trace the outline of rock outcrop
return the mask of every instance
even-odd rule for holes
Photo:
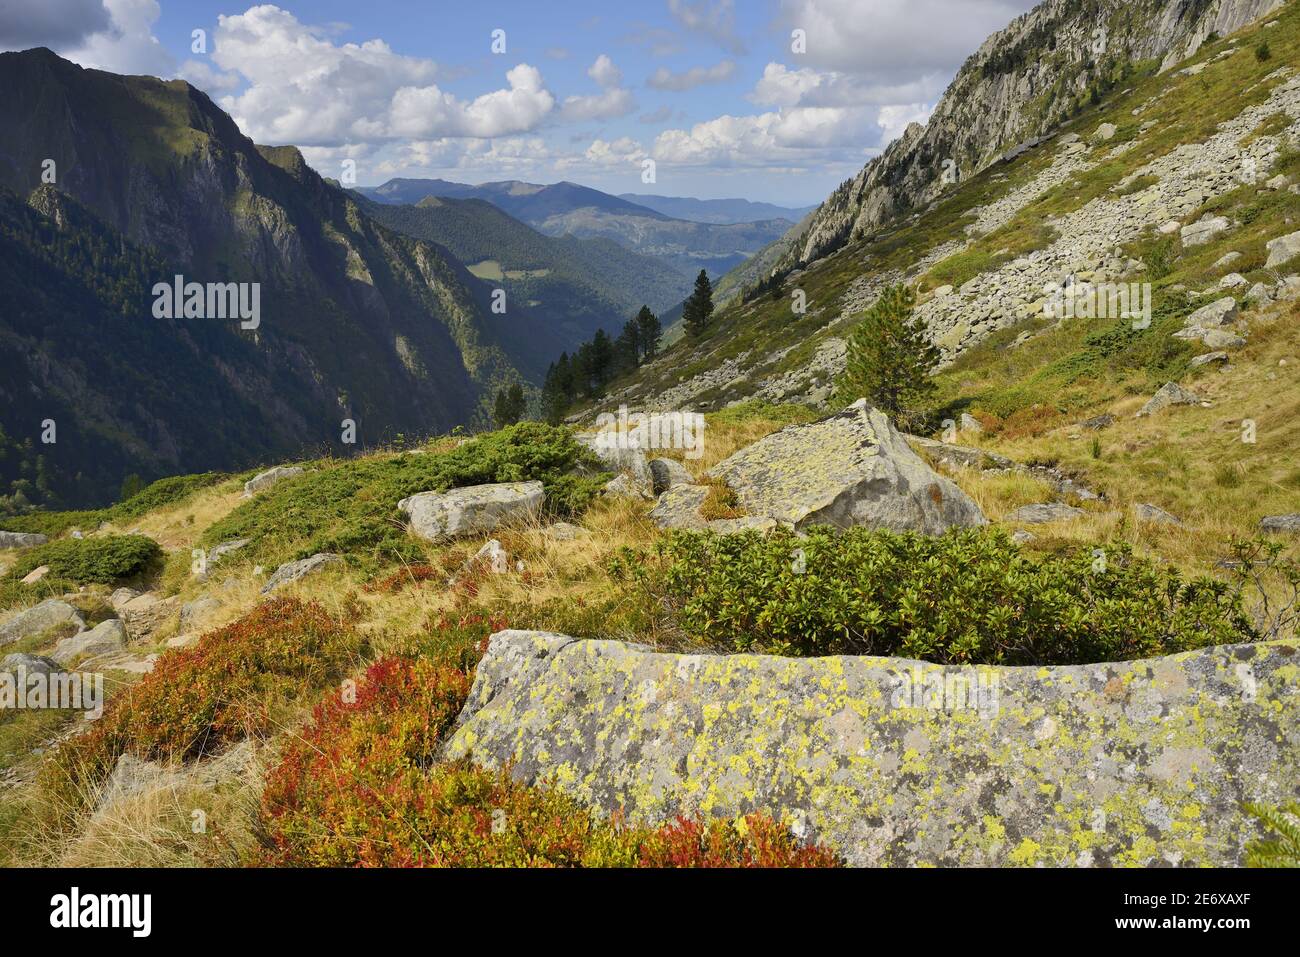
[[[282,564],[275,571],[261,589],[261,594],[268,594],[282,586],[301,579],[332,565],[342,564],[344,560],[340,555],[329,553],[319,553],[307,558]]]
[[[0,549],[21,549],[39,546],[47,543],[49,537],[38,533],[27,533],[7,531],[0,531]]]
[[[491,767],[509,766],[520,781],[550,783],[606,814],[622,812],[630,822],[662,822],[678,815],[731,817],[761,809],[783,819],[800,837],[824,843],[855,865],[1239,866],[1256,827],[1240,808],[1243,800],[1272,805],[1292,799],[1300,771],[1300,696],[1295,695],[1296,642],[1222,646],[1160,659],[1066,667],[942,667],[902,659],[859,657],[791,659],[750,655],[721,656],[661,654],[643,647],[534,632],[506,631],[493,636],[445,754]]]
[[[410,533],[427,541],[440,542],[454,537],[491,532],[504,522],[527,520],[538,513],[545,499],[543,484],[539,481],[492,484],[452,489],[446,492],[424,492],[402,500],[398,505],[399,510],[408,516]]]
[[[715,466],[708,474],[727,483],[747,515],[774,520],[801,529],[811,525],[858,526],[938,535],[950,528],[981,525],[987,522],[976,504],[951,481],[935,472],[912,449],[884,414],[861,400],[843,411],[815,423],[789,426],[750,445]]]
[[[286,479],[295,477],[304,473],[304,469],[299,466],[277,466],[260,473],[244,483],[244,496],[251,496]]]
[[[22,639],[57,631],[78,632],[85,628],[85,622],[80,611],[70,604],[58,599],[49,599],[33,607],[18,613],[0,626],[0,647]]]

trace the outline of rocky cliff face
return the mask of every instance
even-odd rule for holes
[[[339,443],[343,419],[355,420],[358,446],[398,433],[428,433],[477,419],[498,383],[544,365],[553,345],[546,329],[524,328],[524,316],[492,316],[488,289],[440,247],[389,231],[367,217],[352,197],[317,176],[294,147],[257,147],[206,95],[186,83],[84,70],[44,49],[0,55],[0,129],[0,187],[62,230],[91,229],[106,250],[147,249],[154,259],[128,258],[132,284],[114,287],[108,312],[124,317],[146,351],[116,357],[166,394],[184,394],[194,386],[173,362],[143,367],[150,334],[182,342],[212,340],[189,349],[195,361],[224,381],[196,399],[214,417],[247,414],[243,401],[267,413],[240,425],[241,440],[194,457],[200,438],[180,435],[179,422],[121,422],[121,447],[135,446],[144,472],[242,467],[259,458],[294,456],[305,444]],[[116,407],[122,382],[87,382],[85,371],[107,356],[90,356],[92,338],[83,335],[21,370],[14,394],[25,406],[7,428],[48,417],[29,413],[52,407],[75,410]],[[252,328],[205,318],[167,330],[153,314],[152,288],[178,274],[198,283],[259,283],[261,320]],[[14,239],[61,275],[53,283],[77,287],[81,264],[70,264],[69,253],[10,204]],[[39,329],[67,328],[67,318],[48,312],[50,298],[32,305],[34,325],[19,331],[11,314],[12,356],[42,354]],[[74,391],[95,393],[95,403],[73,401]],[[101,340],[95,350],[119,348]],[[274,414],[289,404],[295,414]]]
[[[1163,69],[1193,54],[1210,34],[1226,35],[1281,7],[1283,0],[1047,0],[989,38],[959,71],[925,127],[915,124],[827,200],[778,268],[787,270],[823,257],[854,235],[870,234],[934,200],[954,179],[977,173],[1020,145],[1048,133],[1079,106],[1124,81],[1126,66],[1157,60]]]

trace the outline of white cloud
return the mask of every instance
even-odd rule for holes
[[[639,142],[629,137],[623,137],[610,142],[600,139],[595,139],[582,157],[589,166],[609,168],[610,167],[639,165],[648,155]],[[577,165],[574,160],[570,158],[559,163],[562,168]]]
[[[334,31],[301,23],[292,14],[272,5],[261,5],[236,16],[220,16],[213,58],[226,71],[236,71],[249,82],[246,91],[221,101],[247,134],[261,142],[327,146],[345,142],[393,138],[496,137],[528,132],[538,127],[555,108],[555,98],[545,87],[540,70],[524,63],[506,72],[507,87],[464,101],[432,82],[441,72],[432,60],[396,54],[383,40],[337,44],[328,35]]]
[[[42,46],[48,47],[57,51],[82,44],[92,35],[109,31],[112,25],[110,15],[102,0],[40,0],[36,2],[8,2],[0,2],[0,50],[20,50]]]
[[[735,31],[735,13],[733,0],[668,0],[668,9],[675,19],[689,30],[702,34],[733,54],[744,55],[747,51],[746,47]]]
[[[735,74],[736,64],[730,60],[724,60],[711,67],[695,67],[683,72],[675,73],[664,67],[660,67],[647,80],[648,85],[656,89],[670,91],[686,91],[708,83],[723,82]]]
[[[565,99],[562,109],[559,114],[558,119],[565,122],[582,122],[592,120],[612,119],[624,116],[637,109],[635,100],[630,91],[622,88],[612,88],[595,95],[585,96],[571,96]]]
[[[887,105],[880,110],[877,123],[884,132],[884,141],[888,143],[899,137],[913,123],[927,124],[934,107],[926,104]]]
[[[790,70],[782,64],[773,62],[767,65],[750,98],[758,104],[768,106],[793,106],[798,104],[808,92],[818,87],[826,75],[810,68]]]
[[[26,24],[28,37],[36,28],[47,33],[45,43],[67,58],[84,66],[124,74],[147,74],[167,77],[173,74],[177,63],[151,32],[161,13],[157,0],[102,0],[98,10],[91,4],[70,2],[66,0],[38,0],[34,3],[7,2],[2,5],[5,10],[3,36],[8,37],[11,22],[16,35],[21,35]],[[75,20],[70,19],[61,31],[48,21],[57,16],[72,18],[86,12],[94,29],[72,30]]]
[[[667,130],[657,136],[653,151],[655,158],[663,163],[691,166],[766,167],[816,162],[820,158],[842,158],[849,153],[857,153],[879,134],[873,131],[875,114],[873,110],[824,107],[797,107],[750,116],[723,116],[695,125],[689,130]]]
[[[231,72],[220,72],[206,62],[190,59],[182,63],[177,75],[210,95],[215,91],[229,91],[237,89],[243,83],[238,74]]]
[[[613,63],[609,56],[602,53],[588,70],[588,75],[602,88],[616,87],[622,84],[622,73]]]
[[[526,64],[520,64],[507,72],[509,88],[488,93],[466,103],[432,85],[421,87],[403,87],[393,94],[386,133],[397,137],[465,136],[489,138],[531,131],[550,113],[555,104],[554,96],[544,87],[540,71]]]
[[[897,83],[878,83],[850,74],[816,70],[810,67],[794,70],[776,62],[767,64],[749,99],[759,105],[779,107],[804,106],[863,106],[936,101],[943,91],[944,81],[940,74],[928,74],[909,81]]]
[[[781,0],[781,19],[786,29],[802,28],[807,34],[807,52],[799,57],[813,67],[886,78],[891,82],[908,82],[923,74],[939,72],[950,76],[990,34],[1008,25],[1015,17],[1038,4],[1042,0]]]
[[[656,110],[642,115],[638,118],[638,122],[646,125],[663,123],[672,118],[673,112],[671,107],[664,105]]]

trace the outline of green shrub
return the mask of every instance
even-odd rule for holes
[[[153,539],[137,535],[118,535],[77,539],[73,538],[57,540],[24,552],[6,576],[11,582],[20,579],[37,567],[48,565],[53,578],[80,584],[111,584],[138,574],[162,558],[162,551]]]
[[[1300,809],[1300,802],[1293,801],[1275,809],[1251,803],[1244,804],[1245,811],[1262,824],[1269,836],[1251,842],[1246,849],[1247,867],[1273,867],[1300,868]]]
[[[563,517],[580,513],[601,490],[600,476],[577,474],[580,466],[597,473],[600,467],[590,452],[575,442],[568,430],[536,422],[525,422],[482,436],[446,453],[352,460],[329,465],[261,492],[205,531],[204,542],[210,546],[229,539],[248,538],[251,543],[241,555],[270,566],[319,552],[340,552],[372,571],[385,561],[413,562],[422,557],[422,546],[403,532],[397,507],[401,499],[421,492],[492,483],[540,480],[546,487],[548,513]]]
[[[0,527],[7,530],[45,534],[55,538],[73,528],[94,529],[104,522],[124,523],[138,518],[156,509],[177,504],[200,490],[213,486],[229,477],[223,473],[208,472],[199,474],[166,477],[152,483],[133,495],[108,508],[91,510],[55,511],[37,511],[1,518]]]
[[[698,532],[673,531],[651,554],[619,557],[610,568],[617,575],[634,575],[674,611],[682,628],[693,638],[727,650],[793,655],[864,654],[911,657],[939,663],[1067,664],[1143,658],[1217,644],[1258,640],[1236,593],[1224,582],[1206,578],[1184,581],[1177,571],[1134,556],[1126,544],[1038,562],[1029,558],[999,530],[957,530],[937,538],[854,529],[815,528],[803,539],[786,532],[718,537]]]

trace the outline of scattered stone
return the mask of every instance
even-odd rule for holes
[[[692,484],[694,479],[690,472],[680,463],[675,460],[663,458],[656,458],[648,462],[648,469],[651,481],[651,490],[653,495],[657,497],[669,488],[678,485]]]
[[[1261,522],[1261,528],[1266,532],[1300,532],[1300,513],[1288,514],[1266,517]]]
[[[637,484],[649,488],[652,481],[645,453],[639,447],[640,433],[635,430],[623,431],[606,430],[592,435],[575,435],[575,440],[592,451],[600,461],[612,471],[629,473]]]
[[[1220,288],[1239,288],[1248,285],[1246,278],[1240,274],[1234,272],[1224,276],[1219,283]]]
[[[1231,297],[1223,297],[1196,310],[1188,316],[1185,322],[1185,328],[1211,329],[1228,325],[1236,321],[1239,315],[1239,311],[1236,300]]]
[[[1024,506],[1015,510],[1006,517],[1005,521],[1010,523],[1031,524],[1044,524],[1058,521],[1078,519],[1087,514],[1084,510],[1061,503],[1042,503]]]
[[[637,482],[628,474],[624,473],[607,482],[603,488],[603,494],[612,497],[625,497],[646,500],[651,498]]]
[[[138,590],[123,586],[116,589],[109,597],[109,603],[111,607],[120,612],[120,610],[142,594]]]
[[[960,420],[960,427],[961,431],[971,432],[975,434],[982,434],[984,430],[982,425],[979,420],[969,413],[962,413]]]
[[[122,800],[141,795],[155,789],[167,786],[177,780],[176,776],[159,762],[143,761],[126,752],[119,757],[112,773],[102,790],[96,802],[96,814],[104,814],[113,805]]]
[[[1094,141],[1106,142],[1114,138],[1118,131],[1116,126],[1111,123],[1107,122],[1101,124],[1095,132],[1093,137]]]
[[[48,543],[48,538],[45,534],[4,531],[0,531],[0,549],[24,549],[42,545]]]
[[[1256,282],[1248,291],[1245,295],[1247,301],[1260,305],[1266,304],[1272,300],[1273,296],[1273,289],[1261,282]]]
[[[127,643],[127,631],[122,621],[118,619],[109,619],[90,629],[59,641],[49,656],[60,664],[65,665],[74,659],[83,656],[90,657],[124,651]]]
[[[85,622],[80,611],[73,606],[59,599],[48,599],[33,607],[19,613],[0,626],[0,646],[57,629],[62,630],[80,631],[85,628]]]
[[[1269,255],[1264,268],[1274,268],[1282,265],[1300,255],[1300,230],[1288,235],[1269,241],[1266,245]]]
[[[1011,536],[1011,540],[1017,544],[1026,544],[1036,540],[1036,536],[1029,532],[1022,530],[1018,530]]]
[[[48,675],[61,669],[58,662],[48,657],[22,653],[13,653],[5,656],[0,663],[0,670],[14,672],[21,668],[28,674],[37,673]]]
[[[1177,232],[1181,229],[1181,224],[1175,220],[1171,220],[1159,227],[1158,231],[1165,236]]]
[[[1152,504],[1140,503],[1135,506],[1135,512],[1139,520],[1152,523],[1169,525],[1177,527],[1183,527],[1183,523],[1179,519],[1168,512]]]
[[[1204,345],[1212,349],[1243,348],[1247,343],[1247,339],[1229,330],[1217,329],[1205,330],[1199,338]]]
[[[256,493],[272,486],[283,480],[303,474],[305,470],[299,466],[277,466],[261,473],[246,482],[244,486],[244,496],[249,497]]]
[[[884,414],[861,399],[847,409],[818,422],[787,427],[739,451],[710,470],[709,475],[726,481],[747,515],[771,518],[799,529],[816,524],[878,528],[938,535],[950,528],[983,525],[987,521],[975,503],[951,481],[935,472],[922,460]]]
[[[446,584],[448,588],[452,588],[461,580],[480,568],[484,568],[490,573],[499,575],[508,573],[510,569],[509,556],[499,540],[493,539],[483,545],[474,556],[465,561],[455,573],[449,577]]]
[[[1202,401],[1199,397],[1175,383],[1169,382],[1164,385],[1143,407],[1136,415],[1143,418],[1173,405],[1199,405]]]
[[[547,534],[556,541],[571,541],[589,534],[587,530],[579,526],[567,522],[559,521],[548,527]]]
[[[1215,262],[1212,268],[1217,269],[1224,268],[1234,263],[1243,257],[1239,251],[1230,251]]]
[[[281,586],[301,579],[331,565],[343,563],[344,559],[339,555],[331,553],[319,553],[308,558],[286,563],[279,566],[261,589],[261,594],[268,594]]]
[[[409,531],[420,539],[437,542],[456,537],[490,532],[503,523],[530,519],[536,516],[546,498],[541,481],[481,485],[450,490],[444,493],[430,492],[419,493],[399,502],[398,509],[409,517]]]
[[[224,604],[221,600],[213,597],[202,597],[183,605],[180,612],[179,627],[180,631],[185,633],[202,629],[203,623],[219,610]]]
[[[1230,229],[1233,223],[1225,217],[1208,214],[1200,220],[1181,229],[1181,238],[1184,246],[1193,247],[1205,244],[1218,235]]]
[[[1274,297],[1279,301],[1293,301],[1300,300],[1300,276],[1292,276],[1282,279],[1276,286],[1273,293]]]
[[[1272,191],[1279,191],[1287,188],[1289,181],[1285,175],[1279,174],[1266,181],[1263,185],[1265,189]]]
[[[215,563],[219,561],[227,555],[235,552],[245,547],[252,540],[245,538],[223,542],[213,547],[207,554],[207,559],[209,563]]]
[[[1240,807],[1243,801],[1269,802],[1300,775],[1300,750],[1277,730],[1300,726],[1300,698],[1294,690],[1295,641],[1221,646],[1145,661],[1045,667],[945,667],[896,658],[670,654],[620,642],[582,640],[559,634],[507,631],[493,635],[446,748],[446,758],[507,770],[521,784],[551,783],[603,815],[622,814],[631,826],[653,826],[682,816],[731,820],[756,810],[791,819],[799,835],[832,848],[852,866],[1058,866],[1078,863],[1078,847],[1060,836],[1095,818],[1099,794],[1116,807],[1149,809],[1139,828],[1093,826],[1088,842],[1096,864],[1164,865],[1160,844],[1141,829],[1159,827],[1192,800],[1223,840],[1185,842],[1185,866],[1240,866],[1256,826]],[[991,747],[1012,779],[987,772]],[[900,774],[908,777],[914,799],[898,800]]]
[[[1107,413],[1085,420],[1080,424],[1084,428],[1093,431],[1101,431],[1113,425],[1116,420],[1114,414]]]
[[[151,593],[143,593],[115,608],[126,623],[129,632],[135,639],[150,640],[157,631],[175,620],[180,605],[179,598],[175,596],[162,599]]]
[[[1189,364],[1191,368],[1196,368],[1208,364],[1217,362],[1222,363],[1227,363],[1230,359],[1228,353],[1223,351],[1217,351],[1198,356],[1192,359]]]
[[[50,572],[50,567],[47,565],[41,565],[31,571],[20,580],[22,584],[32,585],[38,582]]]

